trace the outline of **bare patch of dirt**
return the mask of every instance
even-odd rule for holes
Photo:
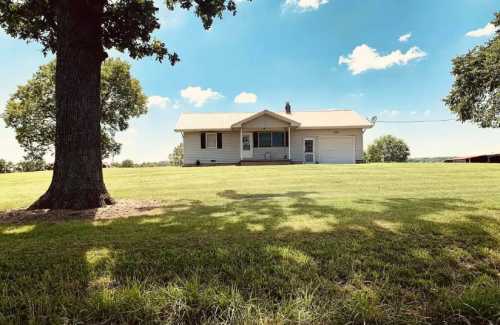
[[[10,210],[4,212],[0,211],[0,224],[5,224],[33,222],[39,221],[54,222],[58,222],[72,220],[106,220],[124,218],[135,216],[148,216],[160,214],[164,206],[160,201],[152,200],[118,200],[115,204],[101,208],[84,210],[28,210],[24,209]]]

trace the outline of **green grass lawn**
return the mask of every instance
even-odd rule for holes
[[[246,167],[115,169],[104,171],[108,188],[115,198],[151,199],[161,200],[163,206],[158,215],[114,220],[92,220],[49,223],[0,224],[0,323],[192,323],[301,323],[401,324],[411,323],[484,324],[500,322],[500,165],[450,164],[388,164],[343,166],[309,165]],[[0,174],[0,210],[26,207],[48,187],[50,173]]]

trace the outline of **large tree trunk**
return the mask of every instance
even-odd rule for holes
[[[101,207],[113,202],[104,185],[102,168],[100,120],[101,116],[100,95],[100,72],[101,64],[105,57],[102,44],[102,22],[103,0],[56,0],[57,29],[56,103],[56,126],[55,159],[52,181],[48,191],[33,204],[29,209],[85,209]]]

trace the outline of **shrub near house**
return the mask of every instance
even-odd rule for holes
[[[372,144],[368,146],[368,149],[365,155],[366,162],[406,162],[410,154],[410,150],[407,144],[401,139],[399,139],[391,135],[385,135],[375,140]]]
[[[172,153],[169,156],[169,161],[170,165],[177,166],[182,166],[184,158],[184,148],[182,143],[180,144],[179,144],[174,148]]]

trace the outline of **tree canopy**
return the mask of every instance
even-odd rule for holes
[[[496,35],[484,45],[478,46],[474,48],[464,55],[456,57],[453,61],[453,68],[452,73],[455,78],[451,91],[444,101],[450,110],[457,114],[459,120],[463,122],[467,121],[471,121],[482,127],[489,127],[496,128],[500,127],[500,12],[497,12],[493,23],[497,28]]]
[[[56,129],[55,78],[56,63],[54,61],[42,66],[25,85],[19,86],[17,90],[10,98],[3,116],[6,125],[14,129],[16,133],[16,138],[26,154],[25,158],[29,160],[41,160],[49,153],[53,153],[55,140]],[[101,119],[102,157],[106,158],[119,154],[122,145],[117,143],[114,138],[116,132],[126,130],[129,125],[129,119],[147,113],[146,98],[139,82],[130,75],[130,65],[125,61],[118,59],[107,59],[101,67]]]
[[[152,37],[152,33],[160,27],[159,19],[156,15],[158,10],[153,0],[92,0],[92,4],[96,12],[103,11],[100,18],[102,43],[104,50],[113,48],[121,52],[127,51],[131,58],[142,58],[148,56],[153,56],[160,61],[166,58],[173,64],[180,60],[178,54],[169,50],[165,43]],[[5,29],[8,34],[14,37],[26,40],[39,42],[43,47],[45,52],[56,52],[58,47],[58,29],[57,19],[59,7],[57,3],[65,0],[0,0],[0,26]],[[225,10],[236,15],[236,4],[234,0],[165,0],[166,7],[172,11],[177,6],[183,9],[192,10],[201,20],[205,29],[209,29],[216,17],[221,18]],[[83,13],[88,9],[82,4],[81,9]]]
[[[369,162],[407,162],[410,152],[408,145],[401,139],[399,139],[391,135],[386,135],[377,139],[369,146],[365,155],[365,159]]]

